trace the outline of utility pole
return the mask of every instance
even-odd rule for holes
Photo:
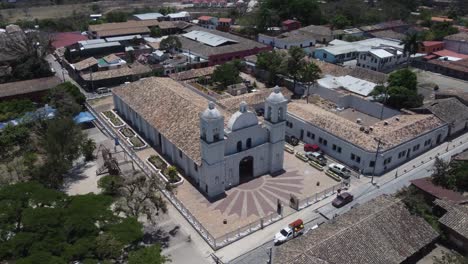
[[[380,137],[376,140],[378,140],[375,157],[374,160],[374,164],[372,173],[371,178],[371,184],[374,184],[375,170],[375,169],[377,165],[377,161],[381,143],[381,139]],[[385,87],[384,99],[382,103],[381,111],[380,116],[380,120],[384,119],[383,118],[383,114],[386,100],[387,100],[388,87]]]

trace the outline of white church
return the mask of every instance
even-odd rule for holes
[[[264,118],[258,118],[255,112],[251,111],[245,102],[240,103],[238,111],[230,111],[211,101],[188,87],[169,78],[149,78],[113,89],[113,97],[115,110],[168,161],[177,166],[185,177],[189,177],[197,185],[198,189],[209,197],[218,196],[228,189],[252,178],[267,174],[273,174],[283,170],[284,152],[284,143],[288,100],[282,94],[279,87],[273,88],[271,94],[265,99],[264,106],[265,111]]]

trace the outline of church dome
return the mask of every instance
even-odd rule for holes
[[[280,103],[286,101],[286,99],[283,95],[280,90],[280,87],[276,86],[273,88],[273,92],[267,97],[267,101],[271,102],[272,103]]]
[[[241,102],[239,111],[238,111],[232,115],[229,121],[227,126],[229,130],[234,131],[239,130],[243,128],[250,127],[256,125],[258,125],[258,120],[257,116],[253,112],[247,111],[247,105],[244,101],[242,102]]]
[[[222,118],[222,116],[220,112],[215,108],[215,106],[214,102],[210,101],[208,105],[208,107],[202,114],[202,118],[210,120],[211,119],[217,119]]]

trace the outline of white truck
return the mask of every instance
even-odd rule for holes
[[[275,233],[274,240],[274,244],[276,245],[281,244],[289,240],[302,234],[303,234],[304,230],[304,225],[302,220],[301,219],[297,219],[297,220],[293,222],[276,234]]]

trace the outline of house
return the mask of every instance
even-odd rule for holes
[[[376,38],[390,39],[393,40],[401,41],[405,38],[405,34],[401,33],[391,30],[384,30],[380,31],[377,31],[369,33],[370,36]]]
[[[299,21],[291,19],[289,19],[282,22],[282,30],[285,31],[289,31],[296,30],[300,28],[301,28],[301,23]]]
[[[208,67],[193,69],[189,69],[191,70],[170,74],[169,73],[169,77],[177,81],[195,81],[199,78],[206,78],[212,75],[216,66],[210,66],[212,67]]]
[[[379,31],[391,30],[394,31],[401,33],[405,33],[409,28],[411,26],[407,23],[401,20],[395,20],[393,21],[389,21],[367,26],[360,27],[361,30],[367,35]]]
[[[191,16],[189,12],[183,11],[176,13],[172,13],[165,16],[164,19],[164,20],[171,21],[183,21],[188,22],[191,20]]]
[[[94,38],[118,37],[132,35],[138,35],[147,36],[150,32],[150,28],[154,27],[159,25],[159,20],[155,19],[151,20],[132,21],[113,23],[106,23],[94,25],[89,25],[88,30],[88,35]]]
[[[426,251],[439,236],[437,232],[422,218],[409,212],[402,202],[391,196],[383,195],[360,205],[324,224],[286,243],[274,248],[272,263],[285,264],[321,264],[344,263],[375,264],[385,264],[416,263],[419,254]]]
[[[198,19],[198,25],[201,27],[209,29],[216,29],[216,28],[218,24],[218,18],[209,16],[200,16]]]
[[[446,49],[459,53],[466,54],[468,54],[468,32],[461,32],[456,34],[447,36],[444,38],[445,48]]]
[[[4,83],[0,84],[0,102],[3,101],[17,99],[24,99],[26,98],[36,102],[42,102],[43,98],[47,95],[48,91],[53,88],[62,83],[62,80],[56,76],[47,77],[41,78],[22,81]]]
[[[378,48],[367,50],[369,51],[360,52],[357,58],[357,62],[356,66],[369,69],[374,71],[383,72],[387,73],[392,71],[398,66],[408,62],[408,58],[409,54],[405,55],[402,50],[397,48],[391,47],[384,47],[382,48]]]
[[[218,20],[218,24],[216,28],[218,30],[226,32],[229,32],[231,25],[233,25],[233,19],[229,18],[221,18]]]
[[[318,42],[324,44],[325,44],[331,41],[335,38],[333,34],[333,31],[328,27],[324,26],[308,25],[310,26],[303,27],[299,29],[300,31],[308,33]]]
[[[117,41],[111,42],[107,42],[103,39],[95,39],[91,40],[80,41],[76,44],[67,47],[65,52],[65,56],[68,61],[75,61],[80,59],[87,58],[92,56],[99,57],[108,55],[112,53],[120,53],[125,51],[125,47],[121,43]]]
[[[343,41],[337,42],[332,46],[320,48],[315,49],[313,56],[317,59],[332,63],[343,63],[347,61],[358,59],[358,55],[363,52],[367,53],[372,50],[387,48],[399,49],[403,49],[403,45],[401,45],[399,41],[387,39],[377,38],[367,39],[353,42],[349,42]],[[399,56],[395,52],[396,57]]]
[[[468,80],[468,58],[454,61],[451,61],[442,57],[445,59],[435,59],[431,60],[426,64],[424,69],[430,71],[443,74],[452,77],[464,80]]]
[[[463,196],[461,193],[436,185],[432,182],[431,177],[426,177],[418,179],[411,181],[411,184],[419,190],[424,193],[428,200],[433,201],[437,199],[441,199],[455,203],[460,204],[468,202],[468,197]]]
[[[98,60],[98,70],[106,70],[119,68],[127,63],[127,62],[114,54],[110,54]]]
[[[457,98],[453,98],[440,99],[436,99],[429,102],[424,103],[424,105],[415,109],[411,110],[418,113],[424,113],[426,114],[431,113],[435,115],[448,124],[449,124],[449,136],[453,137],[462,134],[468,130],[468,107],[462,103]]]
[[[441,91],[437,91],[435,94],[435,99],[437,99],[452,98],[450,97],[456,98],[462,103],[466,106],[468,106],[468,91],[460,87],[458,88],[445,89]]]
[[[424,41],[422,42],[421,42],[418,49],[418,53],[425,53],[429,54],[435,52],[440,51],[444,49],[444,42],[440,41]]]
[[[214,30],[205,29],[198,26],[192,26],[185,29],[186,34],[179,35],[179,39],[182,45],[181,51],[195,57],[195,60],[199,61],[204,60],[208,61],[208,65],[211,66],[224,63],[236,59],[240,59],[247,56],[257,54],[263,51],[271,50],[271,47],[252,40],[243,38],[239,36],[225,32]]]
[[[97,61],[94,57],[90,57],[88,58],[73,64],[71,64],[71,68],[73,69],[75,73],[87,72],[88,71],[97,71],[98,69],[98,59]]]
[[[264,34],[258,34],[258,42],[280,49],[288,49],[292,47],[306,48],[315,46],[316,40],[313,35],[305,31],[297,30],[293,31],[287,32],[281,34],[277,36],[271,36]]]
[[[209,102],[206,98],[181,84],[169,78],[158,78],[154,77],[113,89],[114,106],[117,112],[121,116],[152,145],[172,163],[179,167],[191,179],[201,192],[210,197],[215,197],[224,193],[225,189],[238,185],[240,182],[269,173],[274,173],[283,170],[284,150],[284,131],[287,108],[287,101],[281,93],[279,88],[275,88],[265,101],[266,118],[261,124],[255,113],[248,110],[245,102],[241,103],[237,111],[233,112],[227,111],[218,106],[213,102]]]
[[[442,228],[443,232],[446,233],[450,242],[459,249],[468,254],[468,207],[464,205],[457,204],[453,202],[445,200],[436,200],[435,204],[439,206],[446,213],[438,220]]]
[[[349,29],[345,29],[333,30],[332,33],[334,38],[340,40],[345,39],[349,37],[355,37],[359,38],[363,37],[364,33],[363,31],[362,31],[358,28],[347,28]]]

